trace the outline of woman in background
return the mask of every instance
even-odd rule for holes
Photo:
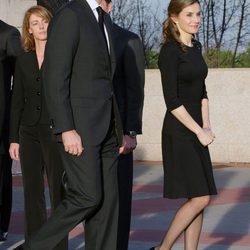
[[[49,188],[50,198],[52,210],[55,209],[63,197],[63,191],[61,183],[63,169],[56,142],[53,139],[50,124],[49,115],[46,106],[43,91],[42,67],[47,37],[47,31],[48,25],[52,17],[49,11],[41,6],[34,6],[27,10],[24,17],[22,31],[22,44],[25,52],[17,58],[14,80],[11,108],[10,135],[10,155],[13,160],[20,160],[21,164],[24,191],[25,231],[25,241],[42,226],[47,219],[46,205],[44,183],[44,171],[46,171]],[[59,250],[67,249],[67,238],[55,248]]]
[[[164,172],[164,197],[172,199],[183,198],[187,198],[187,200],[178,210],[170,225],[166,234],[163,240],[159,246],[150,248],[156,250],[170,250],[174,244],[179,235],[184,232],[185,242],[185,250],[197,250],[202,225],[204,208],[209,204],[210,196],[217,193],[214,180],[208,146],[213,141],[215,137],[211,129],[209,118],[209,107],[205,84],[205,79],[207,75],[207,66],[202,57],[201,48],[201,44],[193,38],[198,31],[201,19],[200,14],[200,4],[198,0],[171,0],[168,9],[168,17],[164,24],[163,30],[164,40],[159,57],[159,66],[161,73],[163,91],[167,109],[164,121],[162,133],[162,145]]]

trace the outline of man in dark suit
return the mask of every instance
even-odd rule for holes
[[[121,116],[124,133],[123,140],[123,144],[120,150],[120,154],[118,164],[118,175],[119,197],[119,212],[117,246],[117,250],[127,250],[128,246],[130,226],[131,216],[132,189],[133,175],[133,151],[136,147],[136,135],[142,133],[142,114],[144,94],[144,55],[141,41],[137,35],[129,31],[124,29],[113,23],[113,27],[114,45],[116,57],[116,69],[113,82],[114,82],[114,89],[117,99],[119,109]],[[112,0],[103,0],[101,4],[102,8],[108,13],[112,10]]]
[[[9,155],[8,150],[9,145],[8,141],[9,133],[9,119],[11,87],[11,79],[13,75],[14,71],[15,57],[21,53],[20,35],[17,29],[11,26],[0,20],[0,241],[5,241],[7,237],[12,205],[12,179],[11,166],[12,162]]]
[[[116,250],[117,240],[118,202],[117,171],[118,143],[122,144],[122,132],[120,118],[113,91],[112,80],[115,68],[115,62],[111,30],[112,24],[109,17],[99,6],[101,0],[73,0],[60,9],[51,22],[46,49],[44,65],[44,85],[48,108],[52,119],[53,131],[57,138],[66,174],[66,189],[65,198],[40,230],[32,236],[30,240],[16,249],[50,250],[71,230],[78,224],[85,220],[85,250]]]
[[[68,2],[70,1],[68,0],[37,0],[37,5],[40,5],[44,7],[50,11],[53,15],[56,14],[56,13],[62,6]]]

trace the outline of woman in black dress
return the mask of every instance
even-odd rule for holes
[[[44,188],[44,173],[46,171],[49,187],[51,206],[54,210],[63,198],[63,189],[61,183],[63,168],[60,156],[57,148],[57,144],[54,140],[50,126],[50,121],[43,93],[43,88],[42,67],[47,36],[47,30],[51,15],[48,10],[41,6],[35,6],[26,11],[23,22],[22,35],[22,42],[25,52],[17,58],[15,72],[11,106],[10,129],[10,155],[13,160],[20,160],[21,164],[24,193],[25,232],[25,241],[41,227],[47,219],[47,215]],[[67,248],[67,236],[55,249],[62,250]]]
[[[214,181],[211,162],[208,149],[208,145],[213,142],[215,137],[211,129],[209,118],[209,112],[205,81],[207,74],[207,67],[202,57],[201,48],[201,44],[192,37],[197,33],[200,23],[200,5],[198,0],[171,0],[168,9],[168,18],[164,23],[163,33],[164,37],[164,42],[161,49],[159,59],[159,67],[161,72],[163,91],[167,109],[164,121],[162,133],[162,145],[164,172],[164,197],[173,199],[180,198],[187,198],[187,200],[178,210],[160,246],[151,249],[169,250],[173,245],[180,234],[184,231],[185,239],[185,250],[197,250],[202,224],[203,214],[204,208],[209,204],[210,196],[217,193]]]

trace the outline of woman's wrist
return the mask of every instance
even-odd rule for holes
[[[193,132],[198,136],[198,134],[200,134],[203,130],[204,129],[200,127],[198,128]]]
[[[211,131],[211,127],[210,123],[203,123],[203,124],[202,128],[205,129],[210,129]]]
[[[207,130],[211,130],[211,127],[209,126],[203,126],[203,129]]]

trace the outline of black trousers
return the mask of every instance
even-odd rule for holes
[[[12,203],[12,174],[11,169],[12,161],[9,155],[10,154],[0,154],[0,230],[4,232],[8,231],[11,213]]]
[[[85,221],[85,250],[116,250],[117,244],[118,199],[117,174],[117,168],[118,150],[117,141],[113,126],[108,133],[104,141],[99,145],[84,145],[84,150],[81,156],[77,157],[66,153],[62,144],[60,146],[67,178],[67,186],[65,198],[54,212],[45,225],[24,245],[25,249],[38,250],[50,250],[78,224]]]
[[[51,130],[48,125],[38,125],[34,126],[21,126],[20,131],[20,157],[22,173],[24,193],[25,232],[25,240],[28,240],[30,236],[38,231],[47,220],[46,199],[45,201],[44,173],[46,172],[47,176],[52,212],[58,205],[63,198],[62,175],[64,170],[57,144],[54,140]],[[62,250],[63,249],[67,249],[67,238],[65,235],[65,239],[54,249]]]
[[[132,191],[133,179],[133,153],[131,153],[127,155],[121,155],[119,156],[118,165],[118,176],[119,198],[119,216],[118,225],[117,246],[117,250],[128,250],[129,234],[130,231],[131,217]]]

